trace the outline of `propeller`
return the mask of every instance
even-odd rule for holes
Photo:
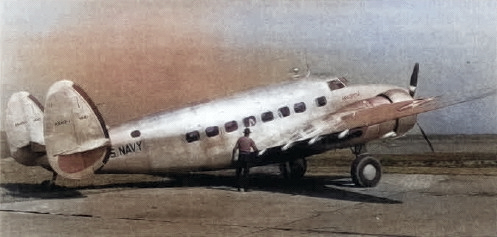
[[[417,121],[416,123],[417,125],[420,130],[423,137],[429,146],[431,151],[434,153],[435,151],[432,144],[428,138],[425,132],[422,128],[420,124]]]
[[[414,97],[417,87],[418,78],[419,68],[419,63],[415,63],[411,77],[409,87],[409,93],[411,97]],[[428,138],[424,130],[418,122],[416,122],[416,124],[420,130],[421,133],[424,139],[427,143],[429,146],[431,151],[434,152],[435,152],[432,144]]]
[[[412,75],[411,76],[409,89],[409,93],[411,97],[414,97],[416,91],[418,78],[419,67],[419,63],[415,63],[415,64]]]

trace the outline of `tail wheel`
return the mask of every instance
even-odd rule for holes
[[[280,162],[279,168],[281,173],[285,179],[292,180],[297,180],[303,177],[306,172],[307,168],[307,162],[305,158],[301,158],[292,161],[281,163]]]
[[[381,166],[380,162],[371,156],[366,155],[364,156],[358,156],[353,162],[351,168],[351,173],[352,179],[355,185],[361,187],[373,187],[377,185],[381,178],[382,171],[381,170]]]

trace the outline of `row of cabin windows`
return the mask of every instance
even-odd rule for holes
[[[237,121],[233,120],[228,122],[224,124],[225,132],[230,133],[236,131],[239,127]],[[219,135],[220,131],[218,126],[210,126],[205,129],[206,137],[213,137]],[[196,141],[200,139],[200,135],[199,131],[194,131],[186,134],[186,141],[189,143]],[[256,122],[256,116],[248,116],[242,120],[244,127],[250,127],[255,126]],[[268,111],[261,114],[261,122],[268,122],[274,120],[274,115],[272,111]],[[295,113],[302,113],[306,111],[306,105],[303,101],[295,104],[293,109]],[[286,117],[290,115],[290,109],[287,105],[278,109],[278,114],[280,118]],[[325,96],[322,96],[315,99],[316,106],[321,107],[326,105],[327,101]]]

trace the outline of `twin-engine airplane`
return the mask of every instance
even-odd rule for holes
[[[51,86],[46,96],[45,107],[26,91],[13,94],[8,103],[6,114],[6,129],[12,157],[21,164],[31,166],[41,166],[54,172],[53,183],[57,174],[70,179],[80,179],[89,177],[96,173],[138,173],[151,174],[226,169],[233,167],[232,149],[245,127],[251,127],[253,139],[260,149],[255,165],[280,164],[280,170],[286,178],[296,179],[303,176],[307,167],[306,157],[333,149],[351,147],[356,157],[351,166],[352,181],[358,186],[369,187],[376,186],[381,177],[381,165],[376,159],[366,153],[365,144],[372,140],[403,135],[416,125],[416,114],[495,94],[496,88],[476,91],[466,95],[457,94],[419,99],[414,99],[417,83],[418,65],[416,63],[408,89],[387,85],[349,85],[345,79],[336,77],[318,78],[309,74],[303,78],[271,86],[254,89],[228,97],[190,107],[155,114],[108,129],[97,107],[81,87],[67,80],[57,82]]]

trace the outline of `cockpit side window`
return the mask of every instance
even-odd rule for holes
[[[328,81],[328,85],[330,89],[330,90],[334,91],[332,90],[337,90],[345,87],[345,84],[341,81],[337,79],[338,80],[334,80]]]

